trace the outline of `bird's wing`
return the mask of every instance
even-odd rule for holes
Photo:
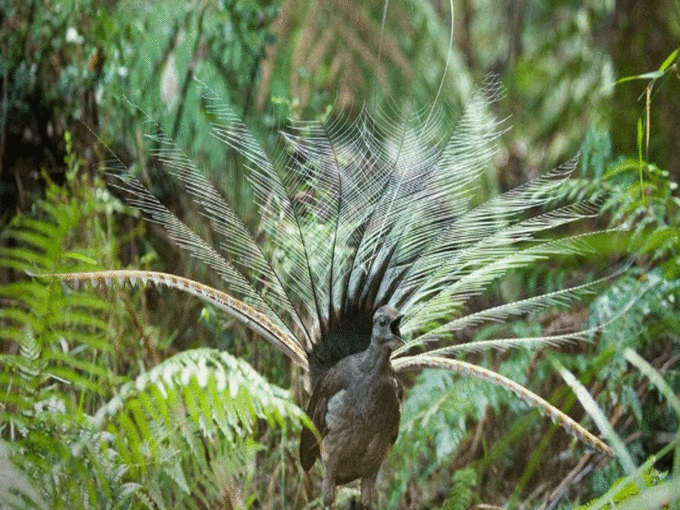
[[[303,428],[300,443],[300,461],[306,472],[310,470],[316,459],[320,457],[320,441],[327,435],[329,428],[326,419],[329,401],[340,392],[346,390],[356,376],[357,354],[345,358],[329,370],[319,381],[315,387],[307,409],[307,413],[319,434],[318,438],[309,428]]]

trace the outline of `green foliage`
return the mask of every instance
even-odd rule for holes
[[[402,419],[399,440],[388,458],[387,471],[390,477],[387,508],[397,508],[407,491],[416,492],[421,503],[436,501],[439,492],[455,479],[457,483],[466,481],[470,487],[474,486],[475,472],[464,469],[451,473],[457,456],[474,442],[468,427],[470,420],[479,421],[484,419],[488,407],[498,408],[507,404],[518,411],[526,412],[527,407],[507,391],[475,379],[457,378],[447,371],[427,370],[420,374],[408,393],[402,411]],[[451,487],[451,504],[457,504]],[[404,465],[412,466],[409,470],[397,469]],[[431,481],[425,485],[424,479]]]
[[[615,187],[619,193],[610,204],[614,221],[626,219],[624,224],[631,232],[631,243],[637,253],[643,256],[649,257],[649,263],[659,263],[668,273],[668,277],[679,277],[678,262],[680,255],[680,239],[678,235],[680,231],[680,200],[677,196],[677,183],[670,181],[668,172],[650,164],[640,164],[633,160],[625,160],[614,167],[610,173],[610,178],[626,184]]]
[[[86,292],[64,293],[57,282],[25,279],[1,286],[0,335],[8,348],[0,357],[3,368],[1,379],[2,395],[2,433],[6,449],[19,468],[32,481],[29,492],[23,490],[23,508],[31,500],[35,505],[56,508],[63,507],[65,501],[81,501],[87,507],[124,493],[130,487],[121,480],[121,467],[107,453],[105,438],[88,423],[88,416],[95,411],[103,399],[112,398],[112,388],[128,378],[108,369],[118,358],[110,333],[114,306],[102,296]],[[90,232],[90,250],[95,250],[97,243],[92,233],[102,234],[101,225],[95,229],[93,218],[107,203],[91,198],[85,201],[69,199],[64,191],[51,183],[46,200],[36,202],[31,216],[17,216],[2,236],[14,246],[0,250],[0,265],[31,274],[46,274],[66,264],[77,267],[92,267],[92,259],[83,250],[64,250],[63,245],[72,243],[80,232]],[[75,456],[70,449],[81,441],[93,455]],[[98,472],[91,485],[85,483]]]
[[[477,477],[475,471],[471,468],[457,470],[451,477],[450,495],[440,510],[467,510],[472,504],[477,484]]]
[[[307,417],[292,403],[290,393],[270,385],[245,362],[213,349],[196,349],[179,353],[155,364],[144,357],[150,346],[161,344],[149,331],[143,343],[126,340],[128,328],[119,322],[130,320],[102,290],[72,290],[45,275],[65,268],[77,271],[91,268],[96,257],[115,257],[115,243],[109,243],[108,216],[121,205],[104,192],[92,195],[79,177],[70,182],[71,194],[51,183],[46,199],[36,201],[31,215],[17,216],[2,236],[11,247],[0,249],[0,266],[39,277],[24,278],[0,287],[0,337],[5,347],[0,355],[0,444],[11,478],[0,485],[2,506],[17,508],[209,508],[228,497],[226,487],[253,478],[255,455],[263,449],[263,431],[299,422]],[[77,158],[67,158],[72,169],[79,164]],[[156,346],[155,355],[165,354]]]
[[[110,118],[103,135],[112,146],[131,150],[149,179],[153,174],[148,148],[142,141],[148,130],[147,119],[152,118],[186,150],[203,170],[214,180],[233,206],[252,224],[256,221],[252,198],[246,185],[242,159],[233,151],[228,151],[210,134],[211,117],[195,84],[196,78],[234,105],[237,112],[247,121],[260,114],[254,108],[258,72],[267,47],[274,41],[269,28],[277,14],[279,2],[219,1],[164,2],[162,10],[154,3],[132,0],[119,3],[98,17],[106,58],[102,79],[96,90],[102,97],[101,105]],[[167,189],[163,180],[152,182],[152,188],[162,196],[178,195],[177,190]],[[269,122],[255,124],[259,133],[281,120],[269,118]],[[188,208],[179,215],[191,215],[193,211]]]
[[[295,0],[282,3],[277,24],[273,28],[276,40],[263,64],[262,80],[259,85],[259,95],[290,98],[294,118],[299,111],[307,109],[307,117],[322,110],[331,101],[339,111],[369,103],[374,107],[390,100],[400,102],[415,98],[418,104],[426,104],[435,96],[442,76],[455,76],[460,86],[449,87],[444,93],[448,99],[461,100],[461,94],[469,93],[471,81],[464,63],[457,53],[449,54],[451,12],[447,4],[444,12],[436,12],[437,7],[427,2],[407,1],[390,3],[386,11],[383,0],[373,0],[362,3],[310,0]],[[446,72],[447,57],[450,61]]]
[[[87,70],[87,60],[94,47],[91,41],[85,41],[82,35],[77,32],[79,18],[84,14],[96,11],[99,3],[95,0],[73,3],[64,1],[50,6],[38,1],[18,2],[10,0],[1,0],[0,7],[4,18],[11,21],[3,26],[3,51],[0,55],[0,68],[5,79],[4,83],[10,88],[4,92],[10,104],[8,109],[4,108],[0,111],[2,125],[7,121],[6,115],[20,117],[38,108],[56,107],[69,121],[80,116],[78,109],[69,107],[69,98],[80,97],[91,82],[94,74]],[[57,54],[60,58],[49,58]]]
[[[579,510],[609,508],[623,508],[631,510],[641,508],[657,508],[666,505],[680,502],[680,444],[680,404],[671,387],[664,379],[662,375],[632,349],[626,348],[623,356],[640,371],[667,401],[674,415],[675,423],[671,426],[671,430],[676,430],[675,437],[655,455],[650,455],[638,469],[634,467],[632,456],[626,448],[621,437],[612,430],[606,431],[621,460],[621,464],[627,475],[616,480],[605,494],[576,509]],[[655,466],[660,458],[670,452],[674,454],[671,473],[659,471]],[[579,399],[587,398],[586,393],[582,393]]]
[[[614,482],[606,493],[600,497],[585,504],[574,508],[574,510],[595,510],[615,508],[617,504],[630,500],[634,496],[640,494],[640,489],[630,475],[620,478]],[[645,463],[641,468],[639,474],[644,483],[643,489],[657,486],[662,482],[667,479],[667,473],[660,472],[653,467],[656,458],[652,456]]]
[[[103,405],[93,418],[96,425],[118,435],[120,439],[118,453],[131,465],[139,466],[140,471],[148,468],[147,455],[154,459],[170,458],[177,451],[199,451],[201,441],[234,444],[241,438],[251,436],[257,431],[256,419],[266,419],[270,426],[286,427],[286,419],[293,417],[298,420],[304,420],[304,413],[291,403],[289,393],[270,385],[244,361],[213,349],[194,349],[177,354],[137,377],[135,381],[122,385],[114,398]],[[178,424],[185,428],[184,437],[175,438],[173,430]]]
[[[423,477],[432,478],[437,471],[448,468],[451,457],[465,437],[466,421],[468,416],[480,419],[484,412],[488,398],[479,381],[467,379],[457,380],[448,372],[431,370],[426,370],[418,377],[415,384],[410,390],[402,410],[400,437],[388,459],[387,467],[391,479],[389,488],[387,508],[396,508],[411,484],[417,486]],[[424,487],[420,501],[426,501],[435,496],[432,491]],[[409,464],[414,469],[402,470],[397,466]],[[444,473],[437,476],[448,476]]]

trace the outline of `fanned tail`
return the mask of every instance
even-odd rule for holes
[[[286,146],[270,158],[238,117],[204,84],[204,106],[213,119],[213,136],[240,153],[247,160],[248,178],[261,213],[261,227],[272,246],[265,252],[224,199],[173,142],[159,132],[148,137],[156,146],[152,152],[210,223],[218,242],[214,248],[180,221],[126,170],[110,173],[116,184],[133,196],[129,202],[165,228],[174,242],[215,271],[226,284],[227,293],[175,275],[142,271],[107,271],[57,275],[71,281],[145,280],[186,291],[216,305],[268,339],[295,362],[311,372],[312,385],[341,358],[367,348],[374,310],[388,303],[406,315],[400,326],[407,343],[392,356],[395,369],[441,368],[500,384],[531,404],[541,408],[573,434],[607,454],[608,447],[546,401],[499,374],[446,356],[489,348],[538,347],[582,339],[601,326],[585,330],[525,338],[498,338],[455,345],[446,344],[465,329],[573,303],[618,273],[587,283],[468,313],[469,301],[487,290],[504,275],[554,257],[590,253],[590,241],[603,231],[552,238],[554,230],[598,216],[599,202],[583,200],[565,205],[565,183],[577,166],[578,157],[529,182],[479,205],[474,197],[506,125],[492,113],[492,105],[503,93],[498,78],[492,77],[471,96],[454,128],[445,130],[446,111],[438,106],[423,110],[360,112],[352,122],[343,116],[310,122],[291,122],[291,131],[281,134]],[[416,345],[426,350],[423,354],[403,356]]]

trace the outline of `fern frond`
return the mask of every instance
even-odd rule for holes
[[[257,419],[265,419],[272,425],[285,426],[287,419],[293,418],[308,423],[308,417],[291,402],[289,393],[269,385],[262,377],[243,361],[233,357],[227,353],[211,349],[195,349],[177,354],[140,376],[133,382],[122,386],[115,397],[99,409],[93,417],[93,423],[98,429],[114,422],[125,440],[120,443],[132,463],[136,459],[141,460],[141,452],[147,448],[156,449],[163,436],[151,433],[151,428],[167,429],[176,421],[190,420],[203,436],[211,437],[218,433],[228,441],[251,434]],[[185,437],[186,442],[192,443],[192,438]]]

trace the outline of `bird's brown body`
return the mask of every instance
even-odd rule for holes
[[[303,429],[300,446],[300,459],[305,470],[310,470],[317,458],[321,458],[324,469],[323,490],[324,508],[331,508],[336,486],[358,479],[362,479],[362,506],[370,508],[376,478],[388,449],[396,441],[399,428],[402,387],[391,366],[390,357],[392,351],[401,341],[398,329],[400,317],[394,308],[384,305],[376,312],[370,345],[365,351],[343,358],[326,373],[316,385],[307,411],[321,437],[320,443],[309,429]]]

